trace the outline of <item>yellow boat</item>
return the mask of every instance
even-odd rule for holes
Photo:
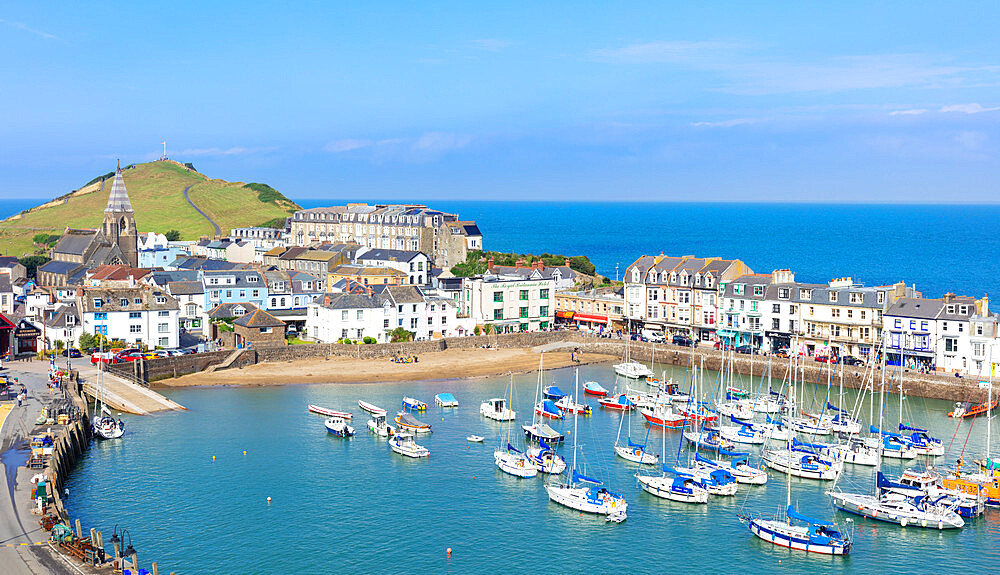
[[[975,461],[979,468],[978,473],[964,474],[960,472],[961,463],[958,470],[942,477],[942,484],[945,488],[954,489],[983,499],[986,506],[1000,507],[1000,464],[988,459],[984,461],[980,460]]]

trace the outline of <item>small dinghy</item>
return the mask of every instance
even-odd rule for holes
[[[414,436],[410,433],[398,433],[388,440],[391,450],[403,456],[415,458],[427,457],[431,454],[428,449],[415,443]]]
[[[307,406],[309,412],[320,414],[329,417],[340,417],[347,420],[352,420],[352,414],[348,412],[341,412],[311,404]]]
[[[635,404],[624,394],[620,394],[613,397],[605,397],[599,400],[598,401],[601,406],[610,409],[621,411],[628,411],[634,408]]]
[[[442,407],[458,407],[459,403],[452,393],[440,393],[435,396],[435,405]]]
[[[358,400],[358,404],[361,409],[373,415],[383,415],[383,416],[387,414],[387,410],[381,408],[373,404],[366,402],[362,400]]]
[[[431,426],[416,419],[414,416],[407,412],[402,411],[397,414],[395,421],[402,429],[417,433],[431,433]]]
[[[603,397],[607,395],[609,391],[595,381],[591,381],[583,383],[584,392],[585,394],[594,396]]]
[[[344,418],[338,417],[329,417],[325,422],[325,427],[330,434],[340,437],[350,437],[355,435],[355,431],[353,427],[347,424],[347,422]]]
[[[425,411],[427,408],[427,404],[417,399],[410,397],[403,397],[402,404],[405,410],[406,409],[414,411]]]
[[[471,435],[466,438],[468,442],[473,442],[480,443],[484,442],[484,438],[483,436],[475,435]]]
[[[557,401],[567,396],[564,392],[562,392],[557,386],[553,385],[545,388],[542,393],[544,398],[554,401]]]
[[[561,410],[557,406],[551,399],[546,399],[535,405],[535,413],[544,417],[552,419],[563,419],[564,417]]]

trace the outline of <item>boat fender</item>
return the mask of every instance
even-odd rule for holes
[[[907,518],[904,517],[900,519],[900,523],[901,527],[906,527],[906,526],[908,522]]]
[[[927,523],[926,519],[922,519],[921,521],[921,525],[922,527],[926,527],[927,525]]]

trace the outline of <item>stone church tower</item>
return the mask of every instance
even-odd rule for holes
[[[121,169],[119,164],[116,171],[104,217],[103,232],[106,238],[110,243],[119,247],[125,257],[124,263],[132,267],[137,267],[138,261],[138,234],[135,223],[133,209],[130,202],[124,182]]]

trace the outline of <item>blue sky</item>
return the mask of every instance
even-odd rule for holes
[[[831,9],[800,2],[546,4],[526,3],[269,3],[249,2],[0,3],[0,126],[0,198],[53,197],[113,168],[115,157],[126,163],[156,158],[165,139],[169,155],[216,178],[267,182],[292,197],[432,199],[880,202],[995,202],[1000,173],[1000,36],[996,32],[1000,3],[845,2]]]

